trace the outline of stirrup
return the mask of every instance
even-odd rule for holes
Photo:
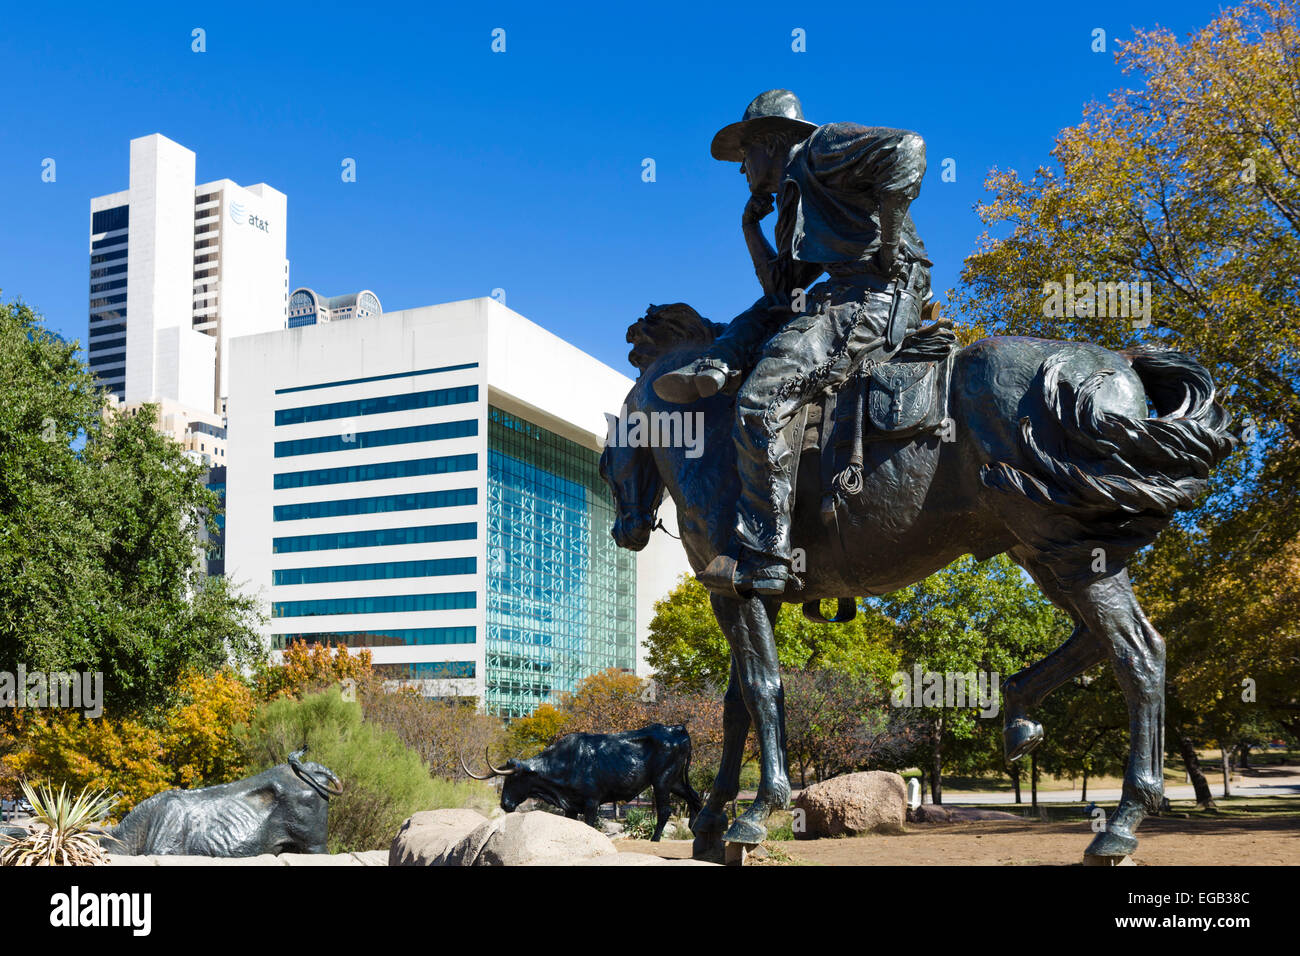
[[[752,593],[768,596],[776,596],[784,593],[789,571],[779,562],[752,569],[743,569],[738,561],[730,555],[720,554],[713,559],[705,569],[696,575],[698,581],[712,592],[730,597],[743,598]]]

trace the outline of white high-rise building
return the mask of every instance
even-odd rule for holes
[[[231,343],[230,462],[227,474],[226,575],[268,613],[267,643],[276,650],[298,640],[370,648],[377,669],[391,679],[423,682],[426,695],[475,695],[490,713],[519,717],[593,673],[612,667],[646,673],[643,649],[654,606],[688,569],[680,543],[659,532],[638,555],[618,548],[609,534],[615,515],[612,497],[597,468],[607,426],[604,412],[617,413],[633,381],[490,298],[385,313],[362,321],[333,321],[236,339]],[[677,527],[670,499],[660,509],[668,528]]]
[[[213,416],[219,425],[223,399],[228,393],[227,349],[230,338],[284,328],[289,291],[286,252],[287,196],[264,183],[244,188],[227,178],[196,185],[196,153],[156,133],[130,141],[129,189],[91,199],[90,250],[89,365],[109,391],[124,403],[171,402],[192,410],[196,418]]]

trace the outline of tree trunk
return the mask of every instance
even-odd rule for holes
[[[1239,749],[1240,755],[1240,766],[1244,769],[1249,768],[1250,746],[1248,743],[1241,744]]]
[[[941,716],[935,718],[932,735],[932,751],[931,786],[933,801],[934,805],[942,805],[942,797],[941,766],[942,760],[942,734],[943,720]]]
[[[1037,799],[1038,770],[1036,762],[1036,755],[1031,753],[1030,757],[1031,761],[1031,807],[1036,811],[1038,806]]]
[[[1226,745],[1221,744],[1221,763],[1222,767],[1224,791],[1223,796],[1226,798],[1231,796],[1230,783],[1231,766],[1230,762],[1228,749]]]
[[[1014,789],[1015,803],[1019,805],[1023,803],[1021,791],[1021,766],[1018,761],[1017,763],[1012,764],[1012,776]]]
[[[1197,804],[1205,808],[1215,808],[1215,803],[1196,751],[1190,738],[1185,735],[1179,735],[1179,742],[1180,752],[1190,780],[1193,785]]]
[[[1086,802],[1087,800],[1088,771],[1085,769],[1082,776],[1082,801]]]

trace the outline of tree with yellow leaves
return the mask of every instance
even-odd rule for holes
[[[954,305],[965,320],[994,332],[1096,341],[1110,348],[1162,345],[1189,353],[1213,372],[1223,402],[1241,420],[1242,449],[1212,476],[1211,492],[1203,507],[1166,531],[1132,568],[1140,597],[1168,643],[1169,744],[1194,765],[1195,745],[1232,744],[1239,728],[1266,719],[1300,734],[1300,630],[1295,626],[1300,519],[1295,490],[1300,481],[1300,86],[1300,32],[1291,0],[1248,0],[1182,40],[1164,29],[1138,31],[1116,56],[1133,85],[1086,107],[1082,122],[1058,133],[1050,162],[1025,178],[1013,170],[993,170],[985,184],[994,196],[977,208],[988,229],[965,264]],[[1110,309],[1112,291],[1137,291],[1142,310]]]

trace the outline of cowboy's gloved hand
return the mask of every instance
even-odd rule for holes
[[[742,224],[755,224],[771,213],[774,208],[774,201],[772,195],[761,193],[752,193],[744,209],[742,216]]]
[[[906,275],[906,261],[899,253],[898,245],[889,246],[882,244],[873,255],[874,264],[879,274],[891,280],[901,278]]]

